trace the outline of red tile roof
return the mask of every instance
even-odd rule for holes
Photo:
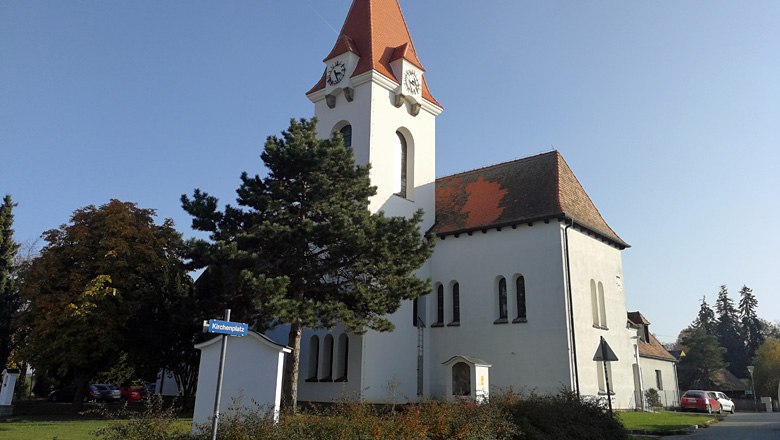
[[[558,151],[538,155],[437,179],[436,184],[436,222],[434,230],[439,236],[550,219],[571,219],[579,226],[597,235],[622,249],[629,246],[607,224]]]
[[[358,54],[360,58],[353,74],[355,76],[374,70],[400,83],[400,79],[393,74],[390,62],[396,59],[403,58],[421,69],[425,70],[416,53],[409,31],[397,0],[354,0],[333,49],[325,59],[330,59],[349,51]],[[431,94],[424,77],[422,97],[436,105],[441,106]],[[307,94],[323,89],[325,85],[325,73],[320,80]]]
[[[640,356],[671,361],[678,361],[678,358],[671,354],[648,330],[649,341],[645,341],[641,338],[637,339],[637,344]],[[649,321],[638,311],[634,312],[627,312],[628,319],[634,324],[638,326],[639,325],[649,326]]]

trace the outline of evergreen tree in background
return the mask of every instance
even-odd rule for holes
[[[708,389],[720,387],[716,379],[716,373],[725,367],[723,356],[725,350],[719,345],[716,337],[706,333],[703,327],[690,327],[681,333],[680,345],[686,354],[679,363],[678,374],[681,389]]]
[[[739,315],[741,326],[741,333],[744,339],[746,351],[745,356],[745,360],[748,364],[751,363],[756,354],[756,352],[765,340],[762,329],[763,324],[757,314],[757,309],[758,301],[754,294],[752,289],[744,285],[740,291]]]
[[[707,334],[711,335],[715,335],[717,330],[716,327],[717,322],[716,321],[715,313],[706,301],[706,296],[702,296],[700,309],[696,318],[692,325],[693,327],[700,328]]]
[[[15,281],[14,268],[14,262],[19,246],[13,239],[13,209],[15,205],[12,200],[10,195],[5,195],[3,202],[0,206],[0,369],[5,367],[12,349],[12,319],[20,304]]]
[[[411,300],[429,292],[430,282],[416,277],[415,272],[432,253],[433,240],[424,238],[420,230],[422,211],[408,219],[369,213],[369,200],[376,192],[369,179],[369,166],[356,166],[351,150],[344,147],[340,133],[326,141],[316,137],[316,120],[303,120],[292,122],[281,138],[269,136],[261,157],[268,170],[267,178],[242,173],[237,202],[240,207],[227,206],[223,212],[217,211],[217,199],[195,189],[192,199],[182,195],[183,208],[193,216],[193,228],[210,233],[211,243],[200,240],[191,241],[193,267],[208,267],[209,284],[218,287],[216,292],[235,313],[236,320],[251,321],[259,330],[279,324],[290,324],[288,344],[293,350],[285,371],[284,404],[295,411],[302,328],[329,328],[341,322],[349,332],[361,333],[367,330],[390,331],[394,328],[387,316],[399,309],[402,300]]]
[[[716,328],[716,336],[721,347],[725,348],[726,352],[724,358],[730,371],[738,377],[744,377],[747,364],[745,343],[740,331],[740,326],[738,314],[733,302],[728,295],[728,291],[726,285],[721,285],[716,304],[717,319]]]

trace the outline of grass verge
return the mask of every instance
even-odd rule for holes
[[[0,440],[50,440],[55,438],[59,440],[94,440],[98,438],[92,433],[98,429],[117,422],[113,420],[95,419],[74,420],[70,419],[30,416],[28,417],[14,417],[0,422]],[[181,432],[188,432],[191,427],[191,419],[176,419],[175,425],[181,428]]]
[[[617,415],[624,425],[626,429],[633,430],[647,430],[660,431],[685,429],[694,425],[703,425],[715,421],[718,417],[711,415],[697,414],[662,411],[657,413],[637,412],[622,412]]]

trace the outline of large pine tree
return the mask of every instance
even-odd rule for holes
[[[746,362],[751,363],[758,349],[763,343],[765,339],[762,329],[763,325],[757,314],[758,301],[754,294],[752,289],[744,285],[740,291],[739,316],[741,327],[741,333],[744,339],[746,349],[745,358]]]
[[[14,218],[13,211],[14,205],[10,195],[5,195],[3,202],[0,206],[0,369],[5,366],[12,348],[12,317],[19,307],[19,298],[14,279],[14,260],[19,247],[13,238],[13,222]]]
[[[337,133],[332,139],[322,140],[316,137],[316,120],[293,120],[281,138],[269,136],[261,157],[268,170],[267,177],[242,175],[237,200],[239,207],[227,206],[224,211],[217,210],[217,199],[196,189],[192,198],[182,196],[183,208],[193,216],[193,228],[211,233],[211,243],[196,239],[192,242],[194,266],[209,266],[210,284],[222,290],[216,293],[235,311],[234,318],[250,321],[259,329],[282,323],[290,324],[289,344],[293,351],[285,373],[285,404],[296,410],[301,333],[303,328],[328,328],[342,322],[349,331],[361,333],[367,330],[389,331],[394,328],[387,316],[399,308],[402,300],[410,300],[429,292],[429,281],[416,278],[415,272],[431,254],[434,240],[424,238],[420,230],[422,211],[408,219],[369,213],[369,200],[376,192],[369,179],[369,166],[356,166],[351,150],[344,147],[342,137]]]
[[[744,340],[740,332],[740,326],[738,314],[733,302],[729,296],[726,285],[721,285],[716,304],[717,319],[716,330],[716,336],[720,345],[725,348],[726,352],[724,357],[730,371],[738,377],[742,377],[748,361],[745,354],[745,345]]]

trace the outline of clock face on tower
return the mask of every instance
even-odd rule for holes
[[[404,75],[404,83],[406,87],[410,94],[415,95],[420,93],[421,87],[421,83],[416,71],[411,70],[407,70]]]
[[[341,61],[336,61],[327,68],[326,77],[328,85],[333,86],[339,83],[344,78],[346,71],[346,65]]]

